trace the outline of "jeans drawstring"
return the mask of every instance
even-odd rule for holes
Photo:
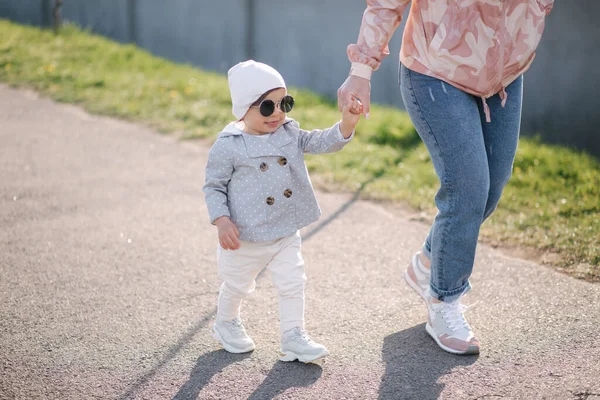
[[[484,96],[481,96],[481,99],[483,103],[485,118],[486,116],[486,122],[490,123],[491,121],[490,112],[489,107]]]
[[[482,101],[484,109],[484,113],[486,117],[486,122],[490,123],[491,121],[490,110],[488,105],[484,96],[481,96]],[[501,99],[501,107],[504,108],[506,104],[508,96],[506,92],[505,87],[502,87],[502,89],[499,93],[499,95]]]

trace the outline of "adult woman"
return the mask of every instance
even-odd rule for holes
[[[480,346],[463,314],[460,298],[470,287],[469,280],[472,270],[480,225],[494,210],[510,176],[519,134],[522,94],[522,74],[529,68],[542,35],[546,16],[553,6],[554,0],[414,0],[406,23],[400,55],[400,76],[402,97],[411,119],[428,150],[440,182],[440,188],[435,197],[438,213],[422,248],[412,259],[405,275],[410,286],[423,296],[428,306],[427,331],[443,350],[458,354],[478,354]],[[361,99],[365,116],[369,113],[371,74],[388,54],[388,42],[397,27],[410,0],[368,0],[357,43],[348,46],[348,56],[352,64],[350,74],[338,91],[338,103],[340,107],[350,102],[353,95]]]

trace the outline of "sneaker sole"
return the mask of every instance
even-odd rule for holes
[[[404,277],[407,283],[416,293],[420,295],[423,300],[426,301],[426,296],[424,292],[423,292],[418,284],[419,283],[414,282],[408,273],[409,272],[405,270]]]
[[[256,345],[252,344],[246,348],[240,349],[233,347],[225,342],[217,331],[213,328],[211,334],[213,338],[220,342],[224,349],[229,352],[232,353],[236,353],[236,354],[249,352],[254,350]]]
[[[461,351],[454,349],[448,347],[441,343],[428,321],[425,328],[428,334],[433,338],[440,348],[450,353],[460,355],[468,355],[479,354],[479,348],[475,346],[471,346],[465,351]]]
[[[314,361],[325,357],[329,355],[329,351],[325,350],[318,354],[313,356],[309,355],[299,355],[292,352],[281,353],[280,360],[286,362],[297,360],[304,363],[309,363]]]

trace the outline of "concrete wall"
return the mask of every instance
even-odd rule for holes
[[[364,1],[330,0],[279,0],[275,8],[272,0],[102,0],[64,0],[63,15],[66,19],[122,42],[132,41],[155,54],[180,62],[186,62],[208,69],[225,73],[231,65],[248,58],[253,58],[270,64],[280,70],[290,85],[309,88],[332,98],[348,73],[349,65],[346,55],[346,46],[356,40],[364,6]],[[593,94],[600,84],[600,54],[596,50],[600,45],[600,24],[595,23],[592,16],[600,14],[600,2],[596,0],[557,1],[554,10],[549,16],[546,31],[533,66],[525,75],[525,92],[522,128],[524,134],[540,134],[546,142],[576,146],[600,157],[600,111],[600,98]],[[372,80],[372,101],[403,107],[398,85],[398,58],[403,24],[390,41],[390,54]],[[35,25],[51,24],[49,8],[53,0],[0,0],[0,17]]]

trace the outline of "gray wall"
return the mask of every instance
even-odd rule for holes
[[[253,58],[270,64],[281,71],[289,85],[309,88],[332,98],[348,73],[349,65],[346,55],[346,46],[355,41],[365,5],[364,1],[332,0],[279,0],[276,8],[271,0],[101,0],[64,0],[63,18],[122,42],[132,41],[155,54],[180,62],[186,62],[208,69],[225,73],[231,65],[248,58]],[[596,51],[600,45],[600,24],[595,23],[593,16],[600,14],[600,0],[556,0],[555,8],[548,18],[546,31],[532,67],[525,75],[525,94],[522,125],[524,134],[540,134],[546,142],[571,145],[600,156],[600,111],[600,98],[594,94],[600,85],[600,54]],[[390,54],[374,77],[372,83],[372,101],[403,107],[397,83],[398,56],[401,40],[402,24],[390,42]],[[51,22],[48,10],[53,0],[0,0],[0,17],[35,25],[47,25]]]

